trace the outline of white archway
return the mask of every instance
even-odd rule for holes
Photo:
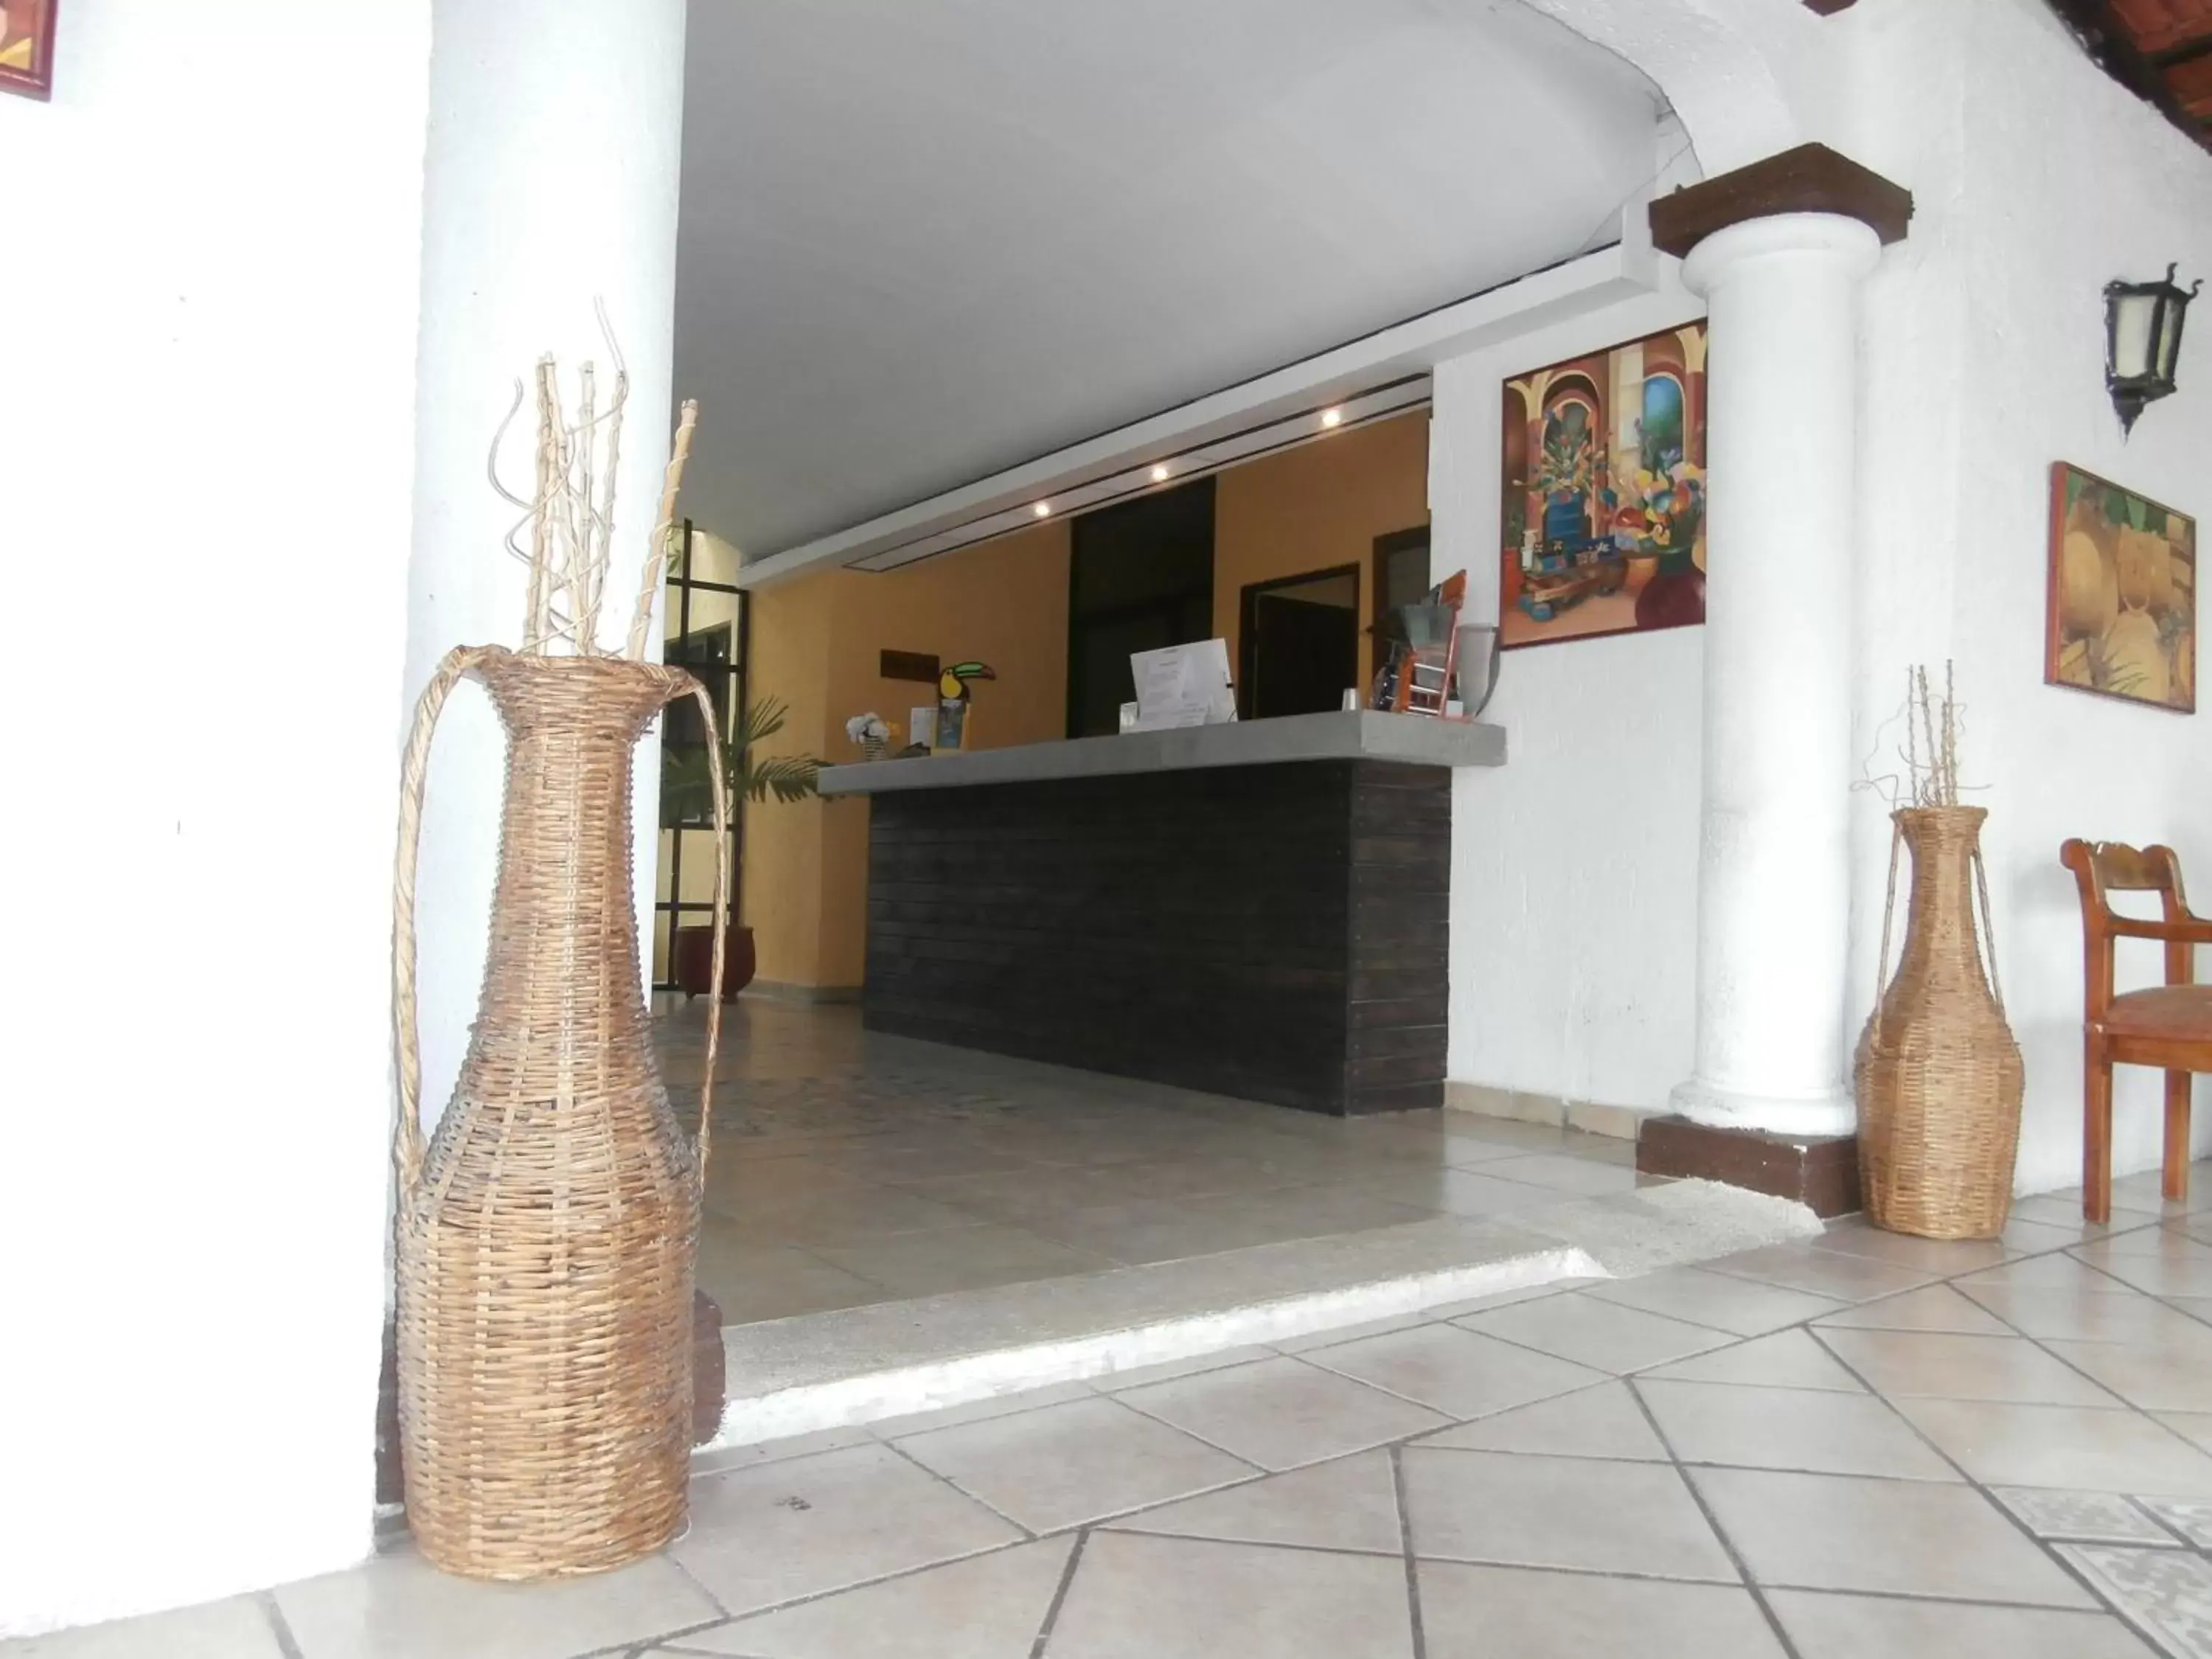
[[[1792,0],[1524,0],[1525,3],[1627,61],[1660,86],[1686,129],[1705,175],[1714,175],[1820,136],[1827,125],[1827,76],[1819,59],[1820,18]]]

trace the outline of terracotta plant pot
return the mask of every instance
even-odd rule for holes
[[[710,992],[713,932],[712,927],[679,927],[673,933],[671,954],[672,976],[687,1000]],[[734,1000],[756,975],[757,962],[753,931],[748,927],[732,926],[728,931],[722,991],[724,1000]]]
[[[1659,568],[1660,556],[1657,553],[1638,552],[1629,555],[1627,561],[1626,591],[1632,595],[1640,593],[1650,582]]]

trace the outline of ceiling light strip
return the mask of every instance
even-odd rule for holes
[[[1048,498],[1000,509],[853,561],[847,568],[880,572],[981,544],[1054,518],[1071,517],[1171,484],[1180,485],[1250,460],[1342,434],[1427,404],[1432,398],[1429,375],[1412,376],[1331,404],[1326,409],[1309,409],[1164,457],[1151,457],[1094,479],[1055,489]]]

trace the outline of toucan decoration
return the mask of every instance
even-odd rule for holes
[[[944,670],[940,674],[939,684],[941,699],[946,702],[968,702],[971,696],[969,683],[975,679],[991,680],[996,678],[994,671],[987,664],[972,660],[956,664]]]

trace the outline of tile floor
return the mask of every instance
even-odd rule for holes
[[[1964,1653],[2018,1659],[2206,1659],[2212,1648],[2212,1166],[2198,1169],[2199,1209],[2160,1206],[2152,1182],[2124,1182],[2110,1229],[2080,1227],[2066,1199],[2027,1201],[2001,1244],[1934,1245],[1842,1223],[1820,1238],[1620,1281],[1553,1288],[803,1440],[711,1455],[694,1483],[691,1529],[663,1556],[605,1577],[534,1589],[443,1579],[404,1551],[270,1595],[10,1646],[0,1659],[562,1659],[582,1654],[748,1659],[1875,1659]]]
[[[746,998],[733,1007],[719,1073],[698,1281],[732,1324],[1087,1273],[1401,1224],[1439,1214],[1503,1216],[1636,1187],[1627,1142],[1440,1112],[1349,1121],[866,1033],[854,1006],[803,1007]],[[671,1091],[688,1110],[703,1067],[703,1004],[676,1006],[659,1024]]]

